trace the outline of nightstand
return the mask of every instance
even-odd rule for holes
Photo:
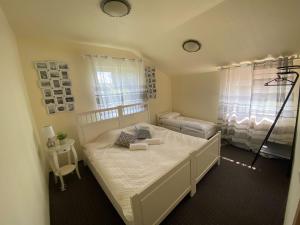
[[[50,165],[54,174],[55,182],[56,184],[57,182],[57,177],[59,177],[61,184],[61,190],[63,191],[65,190],[65,186],[64,182],[63,177],[64,176],[71,173],[75,170],[79,179],[81,179],[78,167],[78,159],[76,151],[74,147],[75,140],[71,139],[66,139],[64,144],[48,148],[48,156]],[[65,165],[60,167],[58,157],[63,154],[67,154],[68,163]],[[73,161],[72,163],[71,157],[71,153],[73,157]]]

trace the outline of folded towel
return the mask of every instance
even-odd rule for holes
[[[146,143],[132,143],[134,144],[130,144],[130,150],[147,150],[148,148],[148,144]]]
[[[145,142],[146,143],[150,145],[159,145],[163,143],[161,139],[159,138],[153,138],[151,139],[146,139]]]

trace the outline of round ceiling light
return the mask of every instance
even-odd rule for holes
[[[126,0],[102,0],[100,4],[102,11],[110,16],[115,17],[122,17],[127,15],[130,13],[131,7],[128,1]]]
[[[191,39],[186,41],[185,41],[182,46],[185,51],[190,52],[196,52],[200,50],[202,45],[201,44],[200,42],[196,40]]]

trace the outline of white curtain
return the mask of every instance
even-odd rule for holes
[[[264,86],[265,83],[275,78],[278,66],[282,65],[283,60],[270,60],[264,62],[252,64],[247,64],[236,67],[227,68],[220,71],[221,81],[220,103],[219,112],[219,123],[222,129],[223,137],[240,147],[257,151],[271,126],[291,87],[292,86]],[[291,145],[293,140],[296,113],[297,105],[298,87],[296,87],[285,108],[269,140],[271,142]]]
[[[252,83],[252,73],[253,69],[252,65],[246,65],[248,64],[237,67],[233,67],[221,70],[220,73],[221,81],[221,85],[219,111],[219,124],[221,125],[223,138],[227,139],[232,142],[242,147],[247,147],[250,143],[249,137],[250,121],[251,95]]]
[[[95,85],[95,95],[97,103],[98,108],[104,109],[114,107],[121,105],[127,105],[131,104],[140,103],[145,100],[145,84],[144,65],[141,60],[123,59],[108,57],[104,57],[100,56],[98,57],[90,57],[92,64],[94,73]]]

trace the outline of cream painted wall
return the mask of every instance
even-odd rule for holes
[[[35,129],[34,122],[31,116],[31,111],[28,102],[16,41],[13,33],[10,28],[1,8],[0,9],[0,101],[1,106],[0,123],[0,141],[1,145],[0,154],[0,217],[0,225],[45,225],[50,224],[49,213],[48,186],[46,169],[44,156],[39,147],[39,139]]]
[[[296,143],[294,157],[292,173],[290,184],[290,187],[288,197],[288,202],[287,202],[285,218],[284,225],[292,225],[300,198],[300,129],[300,120],[298,120],[297,131]],[[300,64],[300,60],[296,60],[293,64],[299,65]],[[300,70],[298,70],[298,73],[300,73]]]
[[[218,121],[217,120],[218,112],[219,88],[220,82],[218,72],[210,72],[212,73],[207,73],[192,75],[186,75],[176,76],[172,77],[172,95],[173,111],[179,112],[184,115],[193,117],[214,122]]]
[[[23,39],[19,38],[18,40],[23,68],[24,68],[25,78],[26,84],[28,88],[31,104],[38,128],[41,132],[42,127],[50,124],[53,125],[56,131],[65,131],[70,137],[75,138],[77,147],[80,155],[80,150],[79,141],[76,128],[76,113],[96,109],[96,105],[92,87],[93,83],[92,77],[89,68],[88,60],[81,56],[88,54],[92,54],[107,55],[117,57],[134,58],[138,57],[129,51],[100,47],[92,45],[69,42],[48,40],[30,39]],[[48,115],[42,101],[42,94],[38,84],[38,79],[37,74],[33,66],[33,61],[37,60],[56,60],[68,63],[70,67],[70,74],[73,86],[73,93],[76,103],[76,112],[65,112],[52,115]],[[151,121],[155,122],[155,114],[162,111],[171,110],[171,82],[169,77],[161,72],[157,70],[158,92],[158,98],[154,100],[150,100],[150,105]]]
[[[297,134],[297,139],[296,143],[294,159],[292,173],[290,184],[290,187],[288,197],[288,202],[287,202],[285,218],[284,225],[292,225],[300,197],[300,130],[299,132],[300,124],[300,120],[298,121]]]
[[[168,111],[172,111],[172,95],[171,78],[162,72],[158,70],[157,70],[156,74],[157,84],[157,99],[152,99],[149,101],[150,109],[150,115],[151,123],[155,124],[156,122],[156,114],[159,113]]]

